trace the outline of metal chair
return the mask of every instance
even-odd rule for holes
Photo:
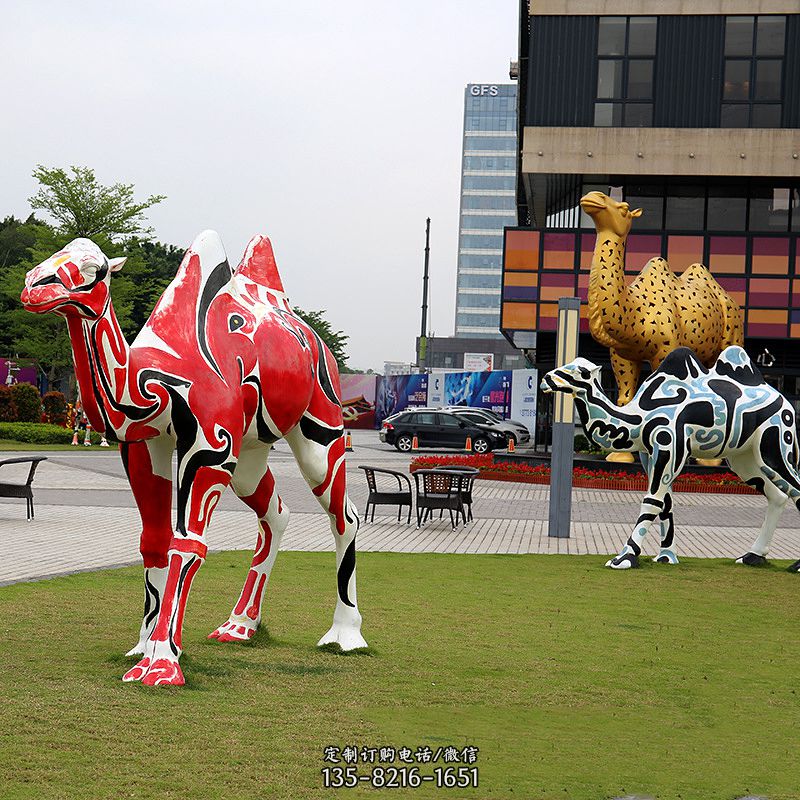
[[[461,488],[465,476],[459,473],[435,469],[415,470],[414,475],[416,487],[417,523],[418,528],[427,520],[433,510],[448,510],[453,530],[457,527],[459,515],[466,521]]]
[[[479,473],[478,469],[473,467],[456,465],[444,465],[435,468],[436,470],[446,472],[454,472],[462,475],[461,491],[462,499],[467,511],[467,517],[465,521],[473,521],[472,506],[472,493],[474,481]]]
[[[27,480],[25,484],[10,483],[0,483],[0,497],[23,498],[27,500],[27,518],[30,522],[34,517],[34,509],[32,487],[32,482],[37,468],[40,462],[48,459],[43,456],[38,456],[34,457],[20,457],[7,459],[0,461],[0,467],[10,464],[21,463],[29,463],[31,464]]]
[[[372,506],[372,515],[369,521],[374,522],[376,505],[398,505],[397,522],[401,519],[402,508],[408,505],[408,515],[406,524],[410,524],[412,511],[413,500],[411,482],[407,475],[391,470],[363,465],[359,465],[359,469],[364,471],[368,483],[369,491],[365,512],[365,521],[369,515],[370,506]],[[397,479],[397,490],[389,491],[379,490],[376,474],[392,476]],[[403,486],[403,481],[407,485],[407,491]]]

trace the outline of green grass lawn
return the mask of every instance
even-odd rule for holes
[[[755,569],[720,561],[686,559],[678,568],[652,565],[624,573],[602,569],[605,557],[360,554],[358,588],[370,654],[342,656],[313,647],[330,622],[334,593],[333,554],[283,553],[278,559],[268,597],[270,637],[260,635],[248,646],[221,645],[204,637],[226,618],[246,573],[247,553],[212,555],[196,579],[186,619],[183,663],[187,687],[154,689],[118,680],[132,660],[122,657],[139,632],[140,569],[106,571],[0,588],[0,798],[225,798],[423,797],[595,800],[639,792],[665,800],[729,800],[752,792],[776,800],[800,797],[799,578],[774,566]],[[479,789],[322,789],[323,746],[376,746],[478,746]]]
[[[102,448],[98,445],[93,445],[90,447],[84,447],[82,440],[80,446],[73,446],[69,444],[38,444],[8,440],[0,440],[0,452],[7,452],[28,451],[32,452],[45,451],[99,452],[106,452],[109,450],[117,451],[118,447],[116,443],[110,443],[108,448]]]

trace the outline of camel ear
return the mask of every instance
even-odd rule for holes
[[[109,268],[112,273],[117,272],[122,269],[123,266],[127,260],[127,257],[121,257],[117,258],[113,258],[109,260]]]
[[[631,217],[639,217],[642,215],[643,211],[640,207],[630,212]]]

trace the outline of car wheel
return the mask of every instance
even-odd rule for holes
[[[408,452],[411,450],[413,442],[411,437],[407,434],[403,434],[397,438],[395,445],[397,450],[401,452]]]
[[[488,452],[491,448],[490,444],[487,439],[481,437],[474,439],[473,445],[473,451],[479,454],[484,454]]]

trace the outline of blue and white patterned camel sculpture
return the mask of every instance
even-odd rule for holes
[[[581,357],[548,373],[542,381],[542,391],[571,393],[586,435],[602,448],[639,453],[650,483],[632,534],[620,554],[605,565],[619,570],[637,566],[642,544],[652,522],[658,518],[661,526],[661,550],[655,561],[676,564],[671,487],[689,457],[726,458],[731,468],[741,479],[765,495],[768,505],[765,521],[749,552],[736,561],[752,566],[764,563],[779,518],[788,498],[800,508],[800,479],[794,410],[787,400],[767,383],[740,346],[727,347],[710,370],[705,368],[690,349],[678,348],[642,384],[632,401],[623,407],[613,404],[601,389],[599,366]],[[800,559],[788,568],[793,572],[800,572]]]

